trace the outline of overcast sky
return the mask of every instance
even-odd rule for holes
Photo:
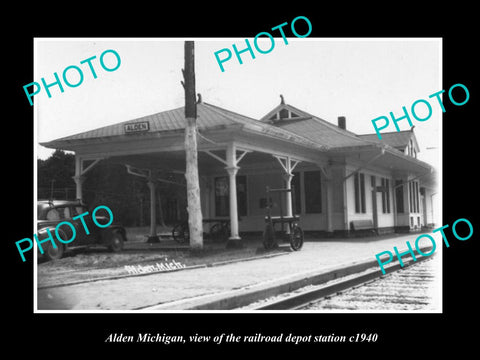
[[[202,94],[203,101],[258,119],[280,103],[279,94],[283,94],[287,103],[335,124],[338,116],[347,116],[347,129],[359,134],[374,133],[371,119],[393,112],[400,118],[403,105],[410,109],[412,103],[444,88],[441,79],[441,39],[394,39],[288,38],[288,45],[280,38],[276,38],[274,50],[267,54],[260,54],[254,49],[256,58],[252,59],[248,52],[242,53],[243,65],[239,64],[234,54],[230,61],[224,63],[225,72],[221,71],[213,53],[224,48],[232,49],[232,43],[242,50],[245,46],[245,38],[221,39],[186,39],[195,41],[196,91]],[[184,39],[40,39],[36,40],[35,70],[34,81],[40,82],[42,76],[48,84],[54,81],[53,73],[57,72],[60,78],[66,66],[75,65],[83,69],[84,79],[80,86],[73,88],[64,85],[64,94],[55,86],[50,88],[53,97],[48,98],[44,89],[34,99],[37,114],[38,142],[43,142],[104,126],[179,107],[184,105],[184,93],[180,82],[183,78],[181,72],[184,62]],[[435,100],[431,100],[433,116],[425,122],[413,121],[421,151],[418,158],[434,164],[441,148],[440,139],[441,111]],[[114,49],[121,56],[121,65],[116,71],[104,72],[99,63],[99,56],[107,49]],[[92,61],[98,78],[94,80],[87,65],[79,62],[96,55],[96,59]],[[50,155],[52,150],[37,146],[37,157],[44,159]],[[116,64],[112,53],[104,57],[108,67]],[[267,39],[259,43],[262,49],[268,49],[271,42]],[[68,72],[70,82],[75,82],[75,70]],[[409,129],[406,120],[399,122],[402,130]],[[386,131],[395,131],[393,124]],[[419,104],[419,116],[424,114]]]

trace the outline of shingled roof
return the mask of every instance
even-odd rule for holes
[[[378,137],[376,133],[371,134],[367,134],[357,135],[363,139],[376,142],[382,142],[391,146],[399,150],[403,150],[409,143],[410,139],[414,138],[413,139],[418,150],[417,141],[413,131],[414,126],[410,130],[381,133],[381,141]]]
[[[283,102],[263,117],[260,121],[208,103],[202,102],[197,104],[197,124],[199,130],[230,129],[248,129],[249,131],[288,141],[313,149],[323,151],[346,152],[361,149],[383,148],[390,151],[394,151],[408,142],[412,134],[411,131],[395,133],[388,133],[382,134],[382,141],[379,141],[375,134],[357,135],[322,119]],[[105,141],[112,138],[125,139],[131,135],[125,134],[125,124],[149,123],[148,131],[137,133],[136,136],[153,136],[157,133],[182,132],[186,124],[184,106],[175,109],[169,110],[106,126],[50,141],[40,144],[46,147],[58,149],[73,150],[77,146],[97,140]],[[283,117],[287,113],[289,118]]]
[[[185,128],[186,124],[186,120],[184,114],[184,107],[180,107],[175,109],[165,111],[114,124],[54,140],[53,142],[79,140],[118,136],[124,135],[124,125],[146,122],[149,122],[149,132],[163,132],[180,130]],[[198,118],[197,121],[198,129],[210,128],[235,124],[237,119],[239,121],[247,119],[244,115],[237,114],[230,116],[223,116],[217,111],[213,111],[210,106],[203,104],[198,104],[197,109]]]
[[[160,132],[165,133],[183,131],[186,125],[185,112],[184,107],[180,107],[175,109],[169,110],[106,126],[72,135],[50,141],[41,143],[42,146],[53,148],[59,148],[68,149],[73,144],[80,143],[96,139],[103,139],[115,137],[125,137],[125,124],[143,123],[148,122],[149,126],[148,131],[138,134],[138,136],[148,136]],[[239,114],[214,105],[202,102],[197,104],[197,126],[200,131],[226,128],[241,127],[248,128],[253,131],[288,140],[312,148],[327,150],[326,146],[317,141],[313,141],[299,134],[261,122],[252,118]]]
[[[333,150],[347,147],[370,146],[373,144],[378,144],[378,142],[373,142],[368,139],[364,139],[359,137],[354,133],[339,127],[323,119],[308,113],[288,104],[282,103],[260,119],[261,122],[268,123],[278,127],[303,136],[312,141],[320,143],[324,145],[329,149]],[[283,116],[282,115],[290,115],[289,117]]]

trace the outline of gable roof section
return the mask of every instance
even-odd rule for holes
[[[259,120],[262,122],[269,123],[275,126],[303,136],[312,141],[323,144],[328,148],[334,150],[346,147],[353,147],[377,145],[380,143],[370,141],[370,139],[364,139],[360,138],[354,133],[339,127],[327,121],[308,113],[288,104],[280,104]],[[286,113],[285,110],[298,116],[287,118],[275,118],[275,114]]]
[[[413,126],[410,130],[381,133],[382,138],[381,141],[378,137],[376,133],[371,134],[367,134],[357,135],[363,139],[379,143],[382,142],[392,147],[402,151],[409,143],[410,139],[413,139],[414,144],[417,152],[420,151],[418,143],[415,135],[413,131],[414,127]]]
[[[412,137],[418,150],[418,146],[412,129],[399,136],[398,133],[386,136],[390,141],[385,141],[382,133],[382,140],[378,139],[374,133],[376,139],[370,136],[361,136],[337,126],[320,118],[285,103],[281,103],[259,121],[270,123],[275,126],[303,136],[312,141],[324,144],[330,152],[335,153],[353,154],[364,149],[368,151],[375,148],[381,148],[389,154],[386,158],[378,160],[378,162],[390,161],[385,159],[399,159],[420,168],[431,169],[429,164],[407,155],[397,149],[397,144],[407,144]],[[276,113],[281,113],[283,110],[283,115],[294,112],[296,116],[289,117],[275,116]]]

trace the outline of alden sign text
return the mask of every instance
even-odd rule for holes
[[[125,133],[132,133],[145,132],[149,131],[149,121],[145,122],[129,123],[124,125],[124,129]]]

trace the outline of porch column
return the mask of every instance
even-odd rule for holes
[[[150,233],[147,242],[152,243],[159,242],[159,239],[156,233],[156,194],[155,183],[150,175],[147,179],[147,184],[150,190]]]
[[[292,193],[287,191],[286,196],[286,216],[290,217],[293,216],[292,205]],[[291,188],[291,182],[294,176],[291,172],[287,172],[283,175],[283,179],[285,180],[286,185],[286,189],[290,190]],[[287,232],[289,232],[289,228],[287,228]],[[297,197],[301,194],[296,194]]]
[[[204,150],[208,155],[226,165],[225,169],[226,169],[229,176],[229,199],[230,221],[231,234],[226,246],[227,248],[238,247],[242,247],[241,239],[239,235],[238,217],[237,198],[236,175],[240,168],[237,165],[250,150],[238,149],[235,144],[232,142],[227,145],[225,159],[209,150]],[[242,153],[237,157],[237,149]]]
[[[73,179],[76,185],[76,199],[78,200],[82,200],[83,198],[82,189],[82,185],[85,179],[85,177],[81,175],[83,171],[82,166],[82,161],[83,161],[81,157],[77,155],[75,155],[75,176],[73,176]]]
[[[300,161],[291,159],[289,156],[285,157],[281,156],[273,155],[278,161],[282,167],[284,171],[283,178],[285,180],[285,184],[286,189],[291,190],[291,182],[294,176],[292,172],[296,166],[300,163]],[[286,192],[285,200],[286,210],[286,216],[290,217],[293,215],[292,204],[292,192]],[[286,233],[289,234],[290,232],[290,227],[286,227]],[[300,194],[296,194],[297,196]]]
[[[82,200],[83,198],[82,189],[82,185],[85,179],[85,177],[83,176],[77,176],[77,175],[72,177],[76,185],[76,199],[78,200]]]
[[[241,242],[241,238],[239,236],[238,217],[237,198],[236,175],[239,169],[237,165],[238,159],[237,161],[235,145],[232,143],[228,145],[226,153],[226,160],[227,166],[225,169],[227,170],[229,177],[229,201],[230,219],[231,235],[228,240],[227,244],[227,248],[237,248],[242,246]]]
[[[92,159],[92,163],[85,168],[83,167],[83,163],[84,159],[79,155],[75,154],[75,175],[72,177],[76,185],[76,199],[83,200],[82,185],[85,179],[86,179],[85,174],[92,169],[95,165],[99,163],[103,158],[96,158]]]

